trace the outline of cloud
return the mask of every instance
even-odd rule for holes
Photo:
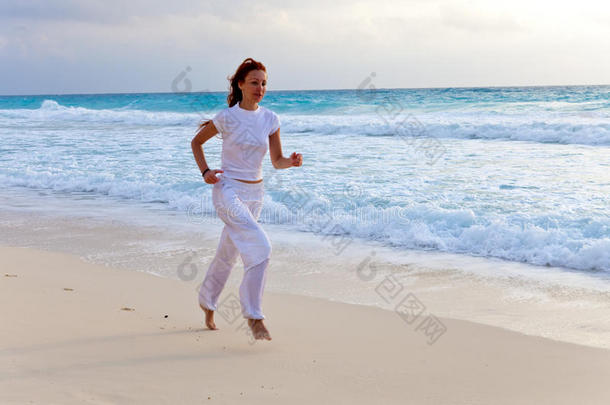
[[[270,89],[353,88],[371,71],[378,72],[378,87],[408,87],[527,84],[548,84],[547,77],[560,82],[607,83],[610,70],[608,26],[592,21],[597,16],[607,16],[608,6],[601,5],[580,10],[571,3],[553,2],[554,8],[548,9],[550,2],[514,0],[510,4],[498,1],[414,0],[338,1],[314,0],[307,2],[293,0],[225,1],[179,0],[84,1],[70,0],[25,0],[0,2],[0,73],[4,79],[0,85],[0,94],[34,92],[169,91],[169,84],[175,75],[187,66],[192,66],[191,79],[195,89],[225,90],[227,77],[246,56],[263,60],[270,72]],[[584,66],[598,66],[594,72]]]
[[[476,7],[471,7],[457,6],[454,4],[446,4],[439,7],[442,23],[447,26],[475,33],[494,32],[513,32],[523,30],[523,26],[517,22],[516,18],[506,13],[481,9]]]
[[[168,15],[189,15],[201,13],[212,10],[218,11],[222,14],[228,11],[231,7],[218,5],[228,2],[189,0],[132,0],[126,1],[108,0],[6,0],[0,3],[0,17],[6,20],[20,20],[43,21],[47,20],[74,21],[117,24],[124,23],[135,17],[141,18]],[[246,7],[246,2],[240,0],[231,4],[241,8]]]

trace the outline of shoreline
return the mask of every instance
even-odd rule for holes
[[[265,292],[264,306],[273,341],[251,343],[238,321],[217,317],[219,332],[203,329],[203,314],[197,305],[195,282],[186,282],[89,263],[76,256],[27,248],[0,247],[2,266],[0,304],[4,326],[1,333],[0,397],[3,403],[41,402],[70,403],[196,402],[237,403],[402,403],[429,404],[482,403],[507,404],[511,403],[600,404],[610,400],[606,377],[610,372],[610,351],[532,336],[467,321],[441,318],[447,332],[429,345],[425,335],[395,313],[370,306],[340,303],[316,298]],[[237,294],[232,285],[222,295]]]
[[[469,321],[560,341],[610,349],[610,286],[600,275],[586,274],[559,268],[535,266],[500,260],[421,251],[403,251],[372,243],[355,242],[337,256],[330,241],[319,235],[283,230],[281,226],[265,224],[265,228],[272,241],[273,255],[266,291],[320,298],[338,302],[366,305],[392,311],[408,293],[413,294],[431,315]],[[68,196],[49,200],[46,194],[40,201],[6,196],[0,202],[0,245],[27,247],[76,255],[89,262],[132,271],[143,271],[174,280],[201,280],[215,252],[222,225],[220,220],[208,220],[204,223],[189,222],[185,214],[138,206],[130,203],[104,205],[84,194],[82,200],[70,201]],[[243,267],[238,262],[228,282],[229,286],[239,285]],[[390,285],[400,294],[391,300]]]

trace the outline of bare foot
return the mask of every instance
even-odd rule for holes
[[[248,319],[248,324],[252,331],[254,338],[258,340],[266,339],[267,340],[272,340],[270,335],[267,329],[264,324],[262,319]]]
[[[201,309],[204,311],[205,315],[205,322],[207,327],[212,330],[216,330],[218,329],[215,324],[214,319],[214,311],[207,308],[206,308],[200,304]]]

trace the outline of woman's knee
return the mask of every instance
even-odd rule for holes
[[[231,268],[236,264],[239,254],[237,251],[235,254],[230,254],[225,253],[217,255],[215,258],[224,268]]]

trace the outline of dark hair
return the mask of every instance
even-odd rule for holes
[[[227,97],[227,102],[229,107],[232,107],[244,98],[241,90],[238,85],[239,82],[243,82],[250,71],[259,70],[266,72],[266,68],[262,63],[251,58],[246,58],[239,66],[233,75],[228,78],[230,84],[229,89],[229,93]],[[198,129],[200,129],[207,125],[212,120],[206,120],[200,124]]]

